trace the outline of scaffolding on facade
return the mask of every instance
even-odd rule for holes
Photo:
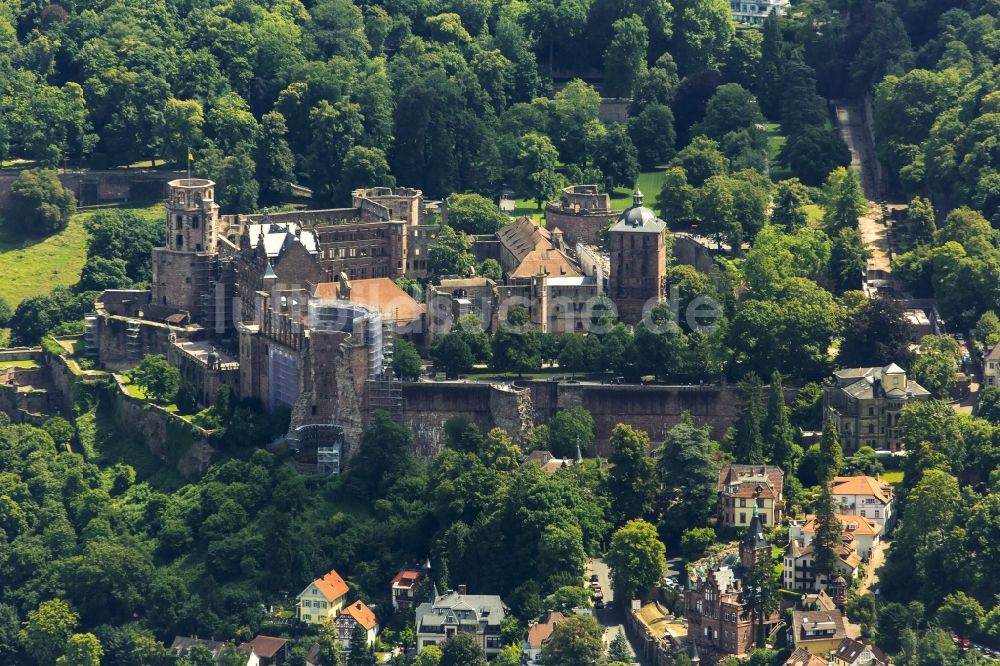
[[[280,443],[285,445],[293,454],[290,463],[299,473],[315,473],[327,477],[341,473],[341,461],[344,445],[344,433],[343,426],[337,423],[317,423],[298,426],[289,432]]]
[[[129,359],[139,361],[144,355],[141,331],[141,324],[139,320],[131,319],[126,322],[126,351]]]
[[[96,314],[89,314],[84,317],[85,322],[84,345],[84,355],[88,358],[97,358],[99,354],[98,327],[98,319]]]
[[[379,373],[371,374],[367,383],[367,406],[369,413],[375,410],[382,410],[388,413],[393,420],[400,421],[403,415],[404,403],[402,387],[402,381],[393,373],[392,365],[395,349],[395,342],[397,337],[396,316],[388,318],[381,318],[381,352],[380,357],[381,367]]]

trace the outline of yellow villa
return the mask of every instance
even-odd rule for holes
[[[334,569],[322,577],[315,580],[306,587],[298,596],[298,616],[301,621],[311,624],[321,624],[325,622],[335,620],[339,612],[344,608],[348,587],[345,581]]]

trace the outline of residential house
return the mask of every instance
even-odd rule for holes
[[[348,648],[355,625],[361,625],[365,630],[368,645],[373,645],[379,630],[378,621],[373,611],[365,604],[360,599],[353,603],[346,606],[336,618],[335,623],[339,640]]]
[[[882,527],[874,522],[872,518],[853,515],[838,514],[836,517],[840,523],[845,537],[849,536],[855,550],[862,559],[867,560],[872,550],[879,544],[881,539]],[[804,545],[808,546],[815,536],[816,524],[815,516],[808,515],[802,520],[792,520],[789,525],[789,539],[800,541]]]
[[[424,575],[423,571],[413,568],[407,568],[398,572],[391,582],[391,589],[392,605],[395,610],[406,609],[412,608],[416,602],[416,595],[424,579]]]
[[[812,654],[804,648],[797,648],[791,653],[782,666],[828,666],[827,660]]]
[[[435,595],[433,602],[426,602],[419,605],[416,610],[416,622],[417,648],[418,652],[428,645],[440,645],[459,632],[473,633],[489,658],[497,655],[502,648],[500,632],[502,621],[508,612],[499,595],[468,595],[464,586],[460,586],[458,591],[449,590],[444,595]]]
[[[348,587],[345,581],[334,569],[322,577],[315,580],[306,587],[298,596],[298,618],[303,622],[310,624],[321,624],[325,622],[334,620],[345,605]]]
[[[538,666],[538,660],[544,643],[548,641],[556,625],[566,619],[563,614],[555,611],[550,611],[543,621],[530,625],[526,639],[522,644],[523,666]]]
[[[531,452],[525,459],[524,464],[535,463],[539,464],[543,470],[550,475],[554,474],[561,469],[570,467],[580,461],[580,458],[557,458],[550,452],[546,450],[537,450]]]
[[[719,472],[718,491],[718,512],[720,526],[741,528],[749,526],[755,507],[764,526],[780,524],[784,505],[782,492],[784,474],[780,467],[769,465],[747,465],[734,463],[726,466]]]
[[[771,547],[764,533],[761,516],[754,507],[749,526],[739,548],[740,565],[737,569],[727,566],[710,567],[702,576],[697,574],[684,594],[685,614],[688,619],[688,639],[709,656],[742,655],[753,651],[756,641],[755,630],[758,623],[744,609],[744,587],[742,577],[753,565],[757,558],[765,554],[769,557]],[[780,620],[776,611],[762,622],[767,632]]]
[[[826,385],[824,393],[824,409],[837,432],[845,453],[851,454],[863,445],[879,450],[899,451],[901,444],[899,426],[899,420],[903,408],[912,402],[928,400],[931,394],[917,382],[907,377],[907,373],[894,363],[884,367],[876,367],[841,369],[834,373],[833,380]]]
[[[982,368],[982,374],[983,378],[982,387],[1000,387],[1000,342],[986,352],[983,357]]]
[[[256,657],[258,666],[279,666],[284,663],[288,655],[288,640],[284,638],[259,635],[252,640],[244,643],[237,647],[239,651],[249,656],[252,661]]]
[[[832,479],[831,490],[839,515],[853,515],[868,519],[873,523],[881,527],[883,536],[890,536],[896,520],[895,501],[895,490],[893,485],[876,477],[864,476],[839,476]]]
[[[830,586],[825,575],[816,573],[814,545],[811,541],[807,546],[800,540],[790,539],[783,556],[782,586],[786,589],[805,592],[817,592]],[[838,574],[849,580],[856,578],[862,560],[851,543],[842,544],[837,548],[838,562]]]
[[[831,654],[831,665],[836,666],[888,666],[889,662],[885,654],[874,645],[866,644],[850,638],[844,638],[838,646]]]
[[[731,9],[734,20],[738,23],[750,25],[762,25],[769,14],[773,12],[780,16],[785,16],[790,6],[790,0],[730,0]]]
[[[175,636],[170,649],[176,657],[187,657],[194,646],[199,645],[206,647],[211,653],[214,660],[218,661],[229,644],[224,642],[187,636]]]
[[[802,648],[815,655],[822,655],[830,653],[838,647],[846,635],[843,617],[839,611],[805,611],[795,610],[792,614],[792,622],[788,630],[789,638],[789,644],[795,649]]]

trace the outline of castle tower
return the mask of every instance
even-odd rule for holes
[[[617,221],[609,230],[611,250],[611,273],[609,277],[609,296],[617,307],[620,319],[625,323],[634,324],[641,320],[645,309],[666,298],[666,265],[667,259],[666,224],[642,204],[644,199],[642,191],[636,190],[633,197],[633,206],[622,212]]]
[[[752,515],[747,531],[739,546],[741,563],[744,568],[750,569],[759,557],[770,557],[770,545],[765,535],[763,525],[758,514],[757,498],[763,488],[758,485],[752,499],[753,504]]]
[[[152,304],[169,309],[188,311],[197,320],[202,294],[208,294],[213,280],[214,260],[217,248],[219,208],[214,199],[215,182],[204,179],[178,179],[167,183],[168,191],[166,213],[166,246],[153,249]]]

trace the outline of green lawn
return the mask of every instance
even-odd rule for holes
[[[0,294],[13,308],[26,298],[47,293],[55,286],[68,286],[77,283],[86,257],[87,234],[83,225],[85,219],[96,214],[97,210],[89,209],[72,216],[66,229],[45,239],[26,239],[0,230],[0,272],[5,278],[0,285]],[[162,203],[133,209],[143,215],[158,218],[163,214]]]
[[[811,224],[817,224],[821,223],[824,215],[824,211],[823,208],[816,204],[808,204],[805,208],[808,219]]]
[[[896,485],[901,484],[904,476],[904,472],[900,470],[892,470],[884,472],[881,476],[882,479],[891,484]]]
[[[25,360],[18,360],[0,361],[0,368],[36,368],[40,367],[37,361],[29,359]]]
[[[766,123],[765,128],[767,135],[767,141],[769,161],[769,169],[772,180],[776,181],[788,178],[790,174],[785,166],[781,164],[777,161],[777,156],[784,145],[786,141],[786,137],[781,133],[781,129],[779,123]]]
[[[654,209],[663,183],[663,169],[656,170],[640,173],[636,186],[644,193],[644,205]],[[544,225],[544,206],[542,211],[537,211],[535,201],[531,199],[517,199],[515,203],[515,209],[512,214],[516,219],[526,215]],[[634,188],[617,188],[611,195],[612,208],[616,210],[622,210],[631,206]]]

